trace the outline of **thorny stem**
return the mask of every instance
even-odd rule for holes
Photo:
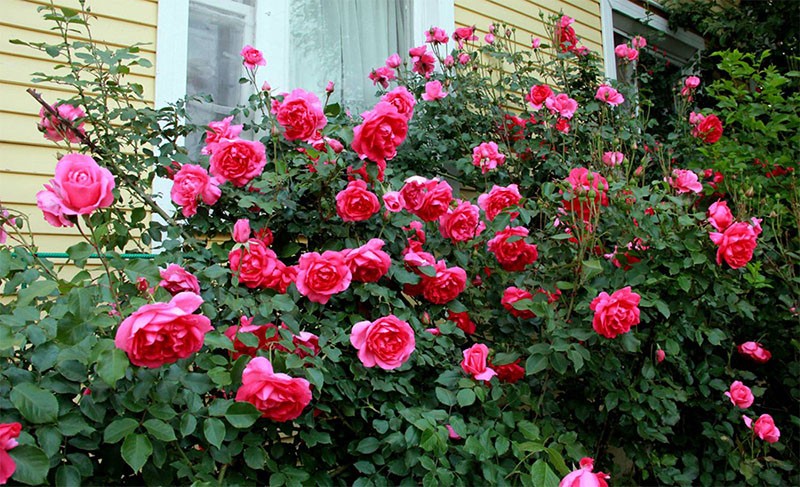
[[[76,218],[76,227],[82,236],[92,247],[95,251],[105,270],[108,280],[109,289],[115,302],[115,306],[118,311],[120,308],[120,301],[115,288],[112,284],[113,276],[106,257],[100,248],[95,238],[95,233],[94,229],[90,224],[89,218],[86,216],[86,222],[91,233],[91,238],[86,235],[80,223],[80,218]]]

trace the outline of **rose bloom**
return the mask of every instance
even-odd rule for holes
[[[723,231],[733,223],[733,216],[731,211],[728,207],[726,201],[717,200],[717,201],[709,206],[707,213],[709,223],[718,231]]]
[[[541,39],[537,37],[533,37],[532,35],[531,45],[532,49],[537,49],[540,47],[541,43]]]
[[[487,219],[491,221],[495,219],[502,211],[509,207],[517,205],[520,201],[522,197],[516,184],[512,184],[506,187],[494,185],[489,193],[481,194],[478,198],[478,206],[483,209]],[[512,214],[512,218],[517,214]]]
[[[432,53],[427,50],[427,46],[423,45],[409,50],[409,56],[411,56],[412,62],[412,71],[421,75],[428,79],[432,73],[433,73],[436,59]]]
[[[372,238],[364,245],[354,249],[348,249],[344,250],[345,260],[350,269],[353,281],[362,282],[376,282],[387,273],[391,265],[391,260],[389,255],[381,249],[386,244],[383,240],[376,238]]]
[[[704,117],[696,126],[691,134],[707,143],[712,144],[718,141],[721,137],[723,133],[723,128],[722,123],[716,115],[712,114]]]
[[[546,100],[554,95],[552,89],[546,84],[531,86],[529,93],[525,98],[535,111],[540,110],[544,105]]]
[[[144,305],[122,322],[116,333],[115,342],[116,347],[126,352],[132,364],[145,367],[156,368],[188,357],[202,348],[205,334],[213,329],[208,318],[202,315],[192,314],[202,305],[203,300],[199,295],[189,292],[176,294],[169,303],[156,303]]]
[[[433,101],[437,100],[442,99],[448,95],[448,93],[444,91],[441,82],[437,80],[426,82],[425,88],[425,92],[422,96],[422,99],[426,101]]]
[[[602,158],[602,162],[606,165],[610,167],[614,167],[622,163],[624,159],[624,154],[620,152],[612,151],[608,151],[603,154]]]
[[[595,312],[593,320],[593,327],[595,331],[606,338],[613,339],[618,335],[629,332],[631,327],[637,325],[640,321],[640,311],[638,307],[641,297],[636,293],[631,292],[631,287],[627,286],[609,295],[604,291],[590,303],[590,309]]]
[[[535,262],[538,258],[538,251],[536,245],[525,242],[524,237],[528,236],[529,232],[526,228],[519,226],[515,227],[507,227],[503,230],[495,234],[495,237],[488,241],[487,246],[489,251],[494,253],[502,268],[507,271],[522,271],[526,266]],[[511,243],[507,241],[512,237],[520,237]]]
[[[256,357],[249,362],[242,373],[242,385],[237,391],[235,399],[238,402],[248,402],[254,405],[261,412],[263,417],[279,422],[294,420],[300,416],[304,408],[310,403],[312,396],[309,382],[302,378],[293,378],[283,373],[274,373],[272,365],[269,360],[263,357]]]
[[[343,254],[335,251],[326,251],[321,255],[316,252],[305,253],[300,257],[297,271],[296,286],[299,292],[313,302],[326,304],[332,295],[342,292],[348,288],[352,279],[352,274]]]
[[[459,435],[458,435],[450,424],[446,424],[445,426],[448,431],[448,437],[453,440],[460,440],[463,438]]]
[[[732,404],[742,409],[745,409],[751,406],[754,401],[754,397],[749,387],[745,386],[741,381],[734,381],[731,385],[729,390],[724,393],[730,399]]]
[[[266,66],[266,61],[263,56],[262,52],[250,45],[245,45],[242,49],[240,53],[243,58],[243,62],[244,66],[251,70],[256,69],[257,66]]]
[[[518,359],[511,363],[500,365],[490,364],[491,368],[495,371],[500,382],[513,384],[517,382],[525,376],[525,369],[518,364],[522,360]]]
[[[617,106],[621,104],[625,101],[623,95],[616,90],[610,86],[604,84],[599,87],[596,92],[595,99],[606,103],[611,106]]]
[[[688,76],[684,81],[684,87],[688,88],[689,89],[696,89],[699,85],[701,82],[700,78],[696,76]]]
[[[385,193],[382,197],[386,210],[390,212],[395,213],[402,211],[404,207],[404,204],[402,196],[399,192],[395,191],[390,191]]]
[[[234,225],[232,233],[232,237],[235,242],[240,243],[244,243],[248,241],[250,237],[251,233],[250,223],[249,219],[238,219]]]
[[[576,213],[584,221],[589,221],[589,219],[599,212],[601,206],[608,206],[608,201],[607,192],[609,187],[607,181],[603,176],[596,172],[589,172],[587,168],[579,167],[571,170],[566,181],[571,187],[571,191],[573,198],[568,201],[563,199],[564,208],[568,211]],[[595,192],[595,197],[591,199],[591,192]]]
[[[280,294],[285,294],[287,291],[290,284],[296,281],[297,273],[297,266],[287,266],[281,261],[276,259],[275,266],[270,273],[267,274],[263,282],[263,286],[274,290]]]
[[[533,296],[531,293],[523,289],[511,286],[505,289],[501,302],[502,306],[514,316],[519,318],[526,319],[534,318],[536,316],[531,310],[520,310],[513,307],[514,303],[525,300],[532,300]]]
[[[285,96],[282,102],[273,104],[272,110],[278,122],[285,130],[284,136],[288,141],[312,139],[316,132],[327,126],[327,119],[324,113],[322,105],[318,97],[314,94],[298,88]]]
[[[45,189],[37,193],[37,206],[42,209],[46,220],[53,226],[73,226],[68,216],[77,215],[88,215],[100,208],[110,207],[114,200],[113,190],[115,186],[114,178],[108,169],[99,166],[92,157],[74,153],[63,156],[56,165],[54,179],[50,179],[50,184],[44,184]]]
[[[671,176],[668,181],[671,186],[676,189],[679,194],[692,192],[699,193],[703,191],[702,183],[699,182],[697,174],[690,170],[676,169],[673,172],[674,180]]]
[[[559,118],[556,123],[554,127],[557,131],[562,132],[560,133],[568,134],[571,128],[571,126],[569,123],[568,119],[563,118]]]
[[[7,225],[11,226],[16,225],[16,219],[10,217],[8,210],[2,209],[0,212],[0,244],[6,243],[8,236],[8,234],[3,226]]]
[[[732,224],[725,229],[723,233],[714,232],[710,233],[709,237],[718,247],[716,257],[717,264],[720,265],[723,258],[731,268],[735,269],[743,267],[752,259],[753,253],[757,243],[757,236],[756,229],[748,223],[744,222],[738,222]]]
[[[399,67],[402,63],[402,61],[399,55],[400,54],[395,53],[391,55],[390,55],[385,62],[385,64],[387,67],[395,69]]]
[[[408,91],[407,87],[399,86],[383,95],[380,100],[386,102],[390,103],[395,106],[399,114],[405,117],[406,121],[408,121],[412,118],[414,109],[416,102],[414,95]]]
[[[465,334],[470,335],[475,333],[476,329],[476,325],[469,316],[468,312],[455,312],[449,309],[448,311],[447,319],[455,323],[458,328],[462,330]]]
[[[488,347],[484,344],[475,344],[463,352],[463,359],[460,365],[465,372],[470,375],[476,380],[489,381],[497,373],[487,365],[487,360],[489,352]]]
[[[625,44],[620,44],[615,47],[615,54],[618,58],[622,59],[627,62],[630,62],[638,59],[639,53],[637,49],[629,47]]]
[[[253,357],[257,355],[258,350],[268,350],[272,348],[280,349],[284,348],[277,344],[281,338],[277,328],[274,324],[270,323],[262,325],[253,325],[253,318],[242,316],[240,319],[240,324],[228,327],[223,333],[233,344],[234,350],[231,357],[236,360],[243,355],[247,355]],[[238,337],[245,333],[252,334],[258,339],[258,343],[255,347],[251,347],[244,344]]]
[[[261,239],[251,239],[242,247],[237,248],[229,252],[229,265],[231,270],[238,278],[240,283],[251,289],[256,288],[265,287],[268,276],[273,273],[279,261],[274,251],[268,248]]]
[[[363,122],[353,129],[354,133],[352,148],[362,159],[366,158],[378,164],[380,168],[385,168],[385,162],[395,157],[399,145],[405,140],[408,130],[408,125],[406,115],[400,113],[395,105],[381,100],[373,109],[362,114]]]
[[[561,117],[570,120],[573,116],[578,107],[577,101],[562,93],[558,95],[548,97],[545,101],[545,105],[552,114],[558,113]]]
[[[202,200],[206,205],[213,205],[219,200],[221,193],[218,180],[209,176],[208,172],[202,167],[198,165],[188,164],[184,164],[176,174],[173,179],[173,185],[171,189],[171,199],[176,204],[182,206],[181,211],[184,217],[190,217],[196,214],[197,208],[198,200]]]
[[[367,183],[361,180],[355,180],[348,183],[347,187],[336,195],[336,207],[337,213],[344,221],[348,222],[365,221],[380,210],[380,204],[377,196],[373,193],[367,190]]]
[[[17,437],[18,438],[22,428],[21,424],[16,421],[11,423],[0,423],[0,485],[5,484],[16,470],[16,465],[15,461],[7,452],[18,445]]]
[[[42,211],[44,219],[53,226],[58,227],[72,227],[74,224],[69,215],[65,214],[63,206],[58,196],[52,190],[43,190],[36,193],[37,207]]]
[[[448,238],[456,242],[466,242],[476,237],[485,229],[485,225],[480,219],[480,208],[467,201],[457,200],[457,204],[456,208],[449,208],[445,214],[439,217],[439,230],[443,237]]]
[[[580,459],[580,468],[566,475],[559,483],[559,487],[609,487],[606,481],[610,476],[602,472],[593,473],[593,469],[594,459],[587,457]]]
[[[416,211],[411,212],[426,222],[434,221],[447,212],[452,200],[452,189],[446,181],[438,181],[437,177],[427,183],[427,192],[425,193],[420,206]],[[405,196],[401,189],[401,195]]]
[[[768,350],[764,349],[760,343],[752,341],[748,341],[738,345],[737,349],[740,354],[748,357],[758,363],[765,363],[770,360],[771,354]]]
[[[459,48],[463,48],[463,41],[469,41],[478,39],[477,35],[474,34],[475,26],[470,27],[463,27],[455,29],[453,35],[453,39],[459,43]]]
[[[558,40],[561,52],[565,53],[568,52],[574,52],[577,48],[578,41],[574,29],[570,26],[575,20],[565,15],[561,17],[555,29],[555,36]]]
[[[465,271],[461,268],[456,266],[448,268],[444,260],[440,260],[434,266],[435,273],[434,277],[429,277],[425,276],[423,279],[424,286],[423,291],[423,297],[430,302],[434,304],[444,304],[453,300],[465,289],[467,277]]]
[[[399,319],[394,315],[388,315],[372,322],[364,321],[359,322],[354,325],[350,335],[350,342],[358,351],[358,358],[365,367],[372,367],[376,365],[385,370],[393,370],[403,365],[409,358],[411,354],[415,349],[415,338],[414,331],[408,323]]]
[[[182,292],[190,292],[200,295],[200,287],[198,279],[192,274],[187,271],[182,267],[176,264],[170,264],[164,269],[158,269],[162,280],[159,282],[159,286],[163,288],[174,296]]]
[[[773,444],[780,440],[780,430],[775,426],[773,418],[768,414],[763,414],[756,420],[754,425],[750,418],[746,416],[742,416],[747,427],[753,430],[756,435],[763,440]]]
[[[441,44],[445,44],[448,42],[449,38],[444,30],[438,27],[432,27],[427,31],[425,32],[426,38],[426,43]]]
[[[215,147],[209,161],[210,165],[210,173],[221,182],[230,181],[235,187],[242,187],[261,174],[266,163],[265,145],[258,141],[250,141],[239,139],[222,139]]]
[[[662,349],[658,349],[655,354],[656,356],[656,361],[657,363],[661,363],[665,360],[666,356],[666,352]]]
[[[77,143],[81,140],[79,135],[85,135],[84,122],[82,122],[73,128],[66,126],[57,118],[42,106],[39,113],[40,119],[38,126],[39,131],[43,133],[46,139],[56,142],[66,139],[70,143]],[[87,115],[80,107],[76,107],[65,103],[59,103],[51,107],[58,113],[62,119],[72,122]]]
[[[372,70],[369,75],[369,79],[373,81],[373,85],[377,85],[379,84],[385,89],[387,89],[389,85],[389,82],[396,79],[395,73],[393,69],[386,66],[383,66],[376,69]]]
[[[445,57],[444,62],[443,62],[446,67],[451,68],[455,65],[455,60],[453,56],[449,55]]]
[[[505,159],[505,155],[501,154],[498,149],[498,145],[494,142],[484,142],[474,148],[472,157],[473,165],[481,168],[482,174],[486,174],[490,170],[495,168],[504,163]]]
[[[458,57],[459,64],[464,65],[466,65],[471,59],[471,55],[465,52],[462,52]]]
[[[208,124],[208,129],[206,132],[206,144],[201,151],[202,154],[207,155],[212,153],[215,145],[223,139],[237,139],[243,129],[243,125],[231,125],[231,121],[233,120],[233,116],[229,116],[220,121],[213,121]]]

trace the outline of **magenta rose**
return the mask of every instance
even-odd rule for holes
[[[21,433],[22,427],[20,423],[15,422],[9,423],[0,423],[0,485],[4,485],[16,470],[16,462],[7,452],[19,445],[17,439]]]
[[[176,264],[169,264],[166,269],[159,270],[162,279],[158,285],[174,296],[182,292],[191,292],[200,295],[200,287],[198,279],[192,274],[187,271],[182,267]]]
[[[448,268],[444,260],[440,260],[434,265],[435,273],[434,277],[427,277],[423,279],[424,286],[423,291],[423,295],[425,299],[434,304],[444,304],[453,300],[465,289],[467,276],[465,271],[459,267],[454,267]]]
[[[323,304],[327,303],[332,295],[342,292],[348,288],[352,280],[352,274],[343,254],[335,251],[326,251],[321,255],[316,252],[305,253],[300,257],[297,270],[296,284],[298,291],[312,301]]]
[[[747,427],[753,430],[755,435],[756,435],[763,440],[772,443],[776,443],[780,437],[780,430],[775,426],[773,418],[768,414],[762,414],[753,424],[752,420],[747,416],[743,416],[743,419]]]
[[[213,329],[208,318],[202,315],[192,314],[202,305],[203,300],[199,295],[189,292],[178,293],[169,303],[157,303],[144,305],[122,322],[116,333],[115,342],[116,347],[126,352],[130,360],[134,365],[152,368],[156,368],[188,357],[202,348],[205,334]]]
[[[485,225],[480,219],[480,208],[467,201],[458,200],[456,208],[449,208],[445,214],[439,217],[439,230],[443,237],[448,238],[456,242],[466,242],[476,237],[485,229]]]
[[[731,211],[728,207],[726,201],[717,200],[717,201],[709,206],[707,213],[709,223],[718,231],[722,232],[733,223],[733,216]]]
[[[397,109],[398,113],[405,117],[407,121],[412,118],[414,109],[416,102],[414,95],[408,91],[406,87],[402,86],[398,86],[381,97],[381,101],[390,103]]]
[[[171,199],[176,204],[182,206],[181,210],[184,217],[190,217],[196,214],[197,208],[198,200],[202,200],[206,205],[213,205],[219,200],[221,193],[218,180],[209,176],[208,172],[202,167],[198,165],[188,164],[184,164],[178,172],[173,176],[173,185],[171,191]]]
[[[743,267],[752,259],[753,253],[757,244],[757,231],[751,224],[744,222],[736,222],[727,227],[723,233],[713,232],[709,235],[711,239],[718,247],[716,255],[716,261],[719,266],[723,258],[731,268],[735,269]]]
[[[513,305],[517,302],[527,300],[532,300],[533,296],[529,291],[512,286],[504,291],[501,301],[502,306],[514,316],[524,319],[534,318],[536,316],[531,310],[517,310]]]
[[[240,53],[243,59],[243,64],[249,69],[256,69],[257,66],[266,66],[266,61],[263,56],[262,52],[250,45],[245,45],[242,49]]]
[[[481,169],[482,174],[486,174],[490,170],[494,169],[503,164],[506,156],[499,152],[498,145],[494,142],[484,142],[473,148],[472,163]]]
[[[37,194],[37,206],[42,209],[48,222],[57,226],[72,226],[62,224],[66,217],[73,215],[88,215],[100,208],[110,207],[114,200],[113,190],[115,186],[114,178],[108,169],[99,166],[92,157],[86,155],[73,153],[63,156],[59,161],[56,166],[54,179],[50,179],[50,184],[45,184],[45,189]],[[55,206],[57,200],[59,208]]]
[[[545,105],[552,114],[557,114],[564,119],[571,119],[578,107],[577,101],[562,93],[556,96],[551,96],[545,100]]]
[[[46,139],[56,142],[66,140],[70,143],[77,143],[81,141],[79,135],[85,135],[84,122],[82,122],[73,128],[66,126],[56,117],[43,107],[40,109],[40,121],[38,125],[39,131],[43,133]],[[86,114],[80,107],[76,107],[65,103],[59,103],[53,106],[53,107],[61,118],[69,122],[73,122],[78,119],[86,116]]]
[[[605,337],[611,339],[620,334],[629,332],[631,327],[637,325],[640,320],[640,311],[638,306],[641,299],[639,294],[631,292],[631,287],[627,286],[615,292],[609,296],[606,292],[602,292],[590,303],[590,309],[595,312],[593,320],[593,327],[596,332]]]
[[[611,479],[609,475],[602,472],[593,472],[594,464],[594,460],[588,457],[584,457],[579,461],[580,468],[569,473],[559,482],[559,487],[608,487],[607,479]]]
[[[382,198],[387,211],[395,213],[402,211],[405,205],[402,195],[396,191],[391,191],[384,193]]]
[[[754,361],[758,363],[765,363],[771,359],[771,352],[763,348],[763,347],[759,342],[749,341],[738,345],[737,349],[740,354],[746,356]]]
[[[598,87],[595,97],[598,100],[604,102],[613,107],[621,104],[625,102],[623,95],[616,90],[610,86],[605,84]]]
[[[373,109],[362,114],[363,122],[354,129],[354,137],[352,143],[352,148],[362,159],[366,158],[385,168],[385,162],[395,157],[398,147],[405,140],[408,129],[408,124],[406,115],[399,112],[395,105],[384,100],[375,105]]]
[[[412,212],[424,221],[434,221],[447,212],[452,200],[452,189],[447,181],[440,181],[436,178],[428,182],[427,187],[427,191],[424,195],[421,205],[417,210]]]
[[[520,193],[516,184],[512,184],[507,187],[503,187],[494,185],[489,193],[485,194],[481,194],[478,198],[478,205],[483,209],[487,219],[491,221],[495,219],[502,211],[511,206],[517,205],[522,198]],[[516,215],[512,214],[512,218]]]
[[[373,85],[377,85],[379,84],[385,89],[387,89],[389,85],[389,82],[395,80],[396,76],[394,71],[391,67],[383,66],[372,70],[369,75],[369,79],[373,81]]]
[[[364,282],[376,282],[387,273],[391,265],[391,261],[390,256],[381,249],[385,244],[383,240],[375,238],[370,240],[364,245],[360,247],[343,251],[345,255],[345,260],[351,271],[353,281]]]
[[[43,213],[44,219],[53,226],[58,227],[70,227],[75,226],[73,222],[65,212],[60,198],[53,192],[51,187],[44,185],[48,189],[40,191],[36,194],[37,206]]]
[[[232,250],[229,254],[229,265],[231,270],[238,278],[240,283],[251,289],[254,288],[266,287],[266,282],[278,266],[280,262],[275,253],[264,244],[264,242],[258,239],[251,239],[243,246]]]
[[[475,344],[462,352],[463,359],[460,365],[465,372],[476,380],[488,381],[497,374],[493,369],[488,367],[487,359],[488,359],[489,350],[487,346],[483,344]]]
[[[217,143],[224,139],[237,139],[243,129],[243,125],[231,125],[231,121],[233,120],[233,116],[229,116],[220,121],[213,121],[208,124],[208,129],[206,132],[206,144],[201,151],[202,154],[207,155],[213,153],[214,148]]]
[[[734,381],[731,385],[728,392],[726,390],[725,395],[730,399],[732,404],[742,409],[745,409],[751,406],[754,401],[754,397],[749,387],[745,386],[741,381]]]
[[[596,172],[590,172],[587,168],[580,167],[571,169],[566,181],[571,187],[570,193],[573,199],[563,201],[564,208],[570,212],[576,213],[583,221],[587,222],[600,211],[600,206],[608,206],[608,200],[607,193],[609,186],[607,181],[603,176]]]
[[[697,174],[690,170],[676,169],[672,173],[674,177],[670,177],[668,181],[670,185],[679,193],[687,193],[691,192],[698,193],[702,192],[703,188],[701,183],[699,182]]]
[[[495,237],[490,240],[487,245],[490,252],[494,253],[502,268],[507,271],[522,271],[526,266],[535,262],[538,258],[538,250],[536,245],[525,242],[524,237],[528,236],[529,232],[526,228],[519,226],[515,227],[506,227],[506,229],[496,233]],[[508,242],[512,237],[517,237],[516,241]]]
[[[546,100],[554,95],[552,89],[546,84],[532,86],[529,93],[525,98],[535,111],[539,110],[543,107]]]
[[[240,243],[244,243],[248,241],[251,234],[251,230],[250,223],[249,219],[238,219],[234,225],[232,233],[232,237],[235,242]]]
[[[229,181],[236,187],[242,187],[261,174],[266,163],[265,147],[261,142],[238,139],[223,139],[216,144],[210,160],[210,173],[222,182]]]
[[[300,416],[303,410],[311,401],[312,397],[310,383],[302,378],[293,378],[286,374],[273,372],[273,367],[269,360],[263,357],[256,357],[249,362],[242,373],[242,385],[237,391],[235,399],[238,402],[248,402],[252,404],[261,412],[263,417],[279,422],[294,420]]]
[[[376,365],[385,370],[393,370],[403,365],[415,349],[415,338],[414,331],[408,323],[399,319],[394,315],[389,315],[378,319],[372,322],[366,321],[359,322],[354,325],[350,337],[350,342],[358,351],[358,357],[365,367],[372,367]]]
[[[327,119],[324,113],[322,105],[316,95],[301,89],[296,89],[284,97],[283,101],[273,105],[273,111],[278,122],[285,130],[284,136],[288,141],[299,140],[309,140],[313,138],[317,131],[322,130],[327,124]]]
[[[347,187],[336,195],[336,207],[337,213],[345,222],[365,221],[380,210],[380,203],[377,196],[373,193],[367,190],[367,184],[362,180],[355,180],[348,183]]]

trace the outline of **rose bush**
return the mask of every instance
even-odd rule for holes
[[[675,85],[678,114],[657,122],[647,119],[646,96],[631,84],[602,80],[597,56],[582,45],[567,16],[551,21],[551,39],[514,42],[515,30],[496,24],[487,43],[466,26],[451,34],[431,29],[429,43],[388,59],[373,108],[357,116],[302,89],[278,96],[256,84],[257,48],[242,49],[242,69],[252,91],[248,104],[206,126],[183,125],[185,102],[158,111],[140,107],[141,94],[119,68],[144,63],[133,48],[112,51],[80,39],[45,47],[81,75],[82,96],[60,102],[83,110],[84,133],[70,151],[83,162],[58,173],[38,204],[52,224],[78,226],[87,240],[66,250],[77,274],[66,276],[25,237],[26,215],[9,210],[0,219],[7,241],[0,249],[0,276],[7,299],[0,302],[0,425],[20,424],[19,434],[0,436],[0,474],[28,484],[186,484],[191,483],[367,485],[378,484],[468,485],[475,484],[570,485],[580,483],[712,485],[798,483],[797,346],[791,339],[797,326],[797,174],[797,78],[755,65],[755,59],[731,52],[720,60],[732,79]],[[68,40],[72,29],[86,29],[87,13],[46,9]],[[150,194],[154,175],[172,179],[173,214],[158,207]],[[649,47],[639,37],[623,53],[627,69],[639,75]],[[206,150],[192,155],[176,141],[190,134],[205,136]],[[718,102],[698,108],[680,91],[690,85]],[[160,249],[151,260],[126,258],[147,246]],[[76,81],[58,72],[42,80],[70,84]]]

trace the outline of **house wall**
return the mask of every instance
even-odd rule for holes
[[[57,63],[45,53],[23,46],[9,43],[11,39],[39,42],[58,43],[59,37],[49,29],[54,25],[43,19],[36,7],[49,4],[48,0],[0,0],[3,12],[0,16],[0,204],[21,211],[28,215],[36,243],[42,251],[61,252],[81,239],[75,228],[55,228],[46,223],[36,205],[35,195],[53,175],[58,153],[65,151],[43,137],[36,128],[40,106],[25,90],[33,86],[50,103],[73,96],[74,92],[55,84],[35,84],[31,82],[32,72],[52,72]],[[97,0],[90,2],[93,14],[97,17],[90,24],[93,37],[113,49],[137,43],[146,43],[141,52],[155,67],[155,53],[158,0]],[[132,71],[131,81],[142,84],[146,101],[152,105],[155,91],[155,68],[138,68]],[[78,0],[56,0],[54,5],[79,9]]]

